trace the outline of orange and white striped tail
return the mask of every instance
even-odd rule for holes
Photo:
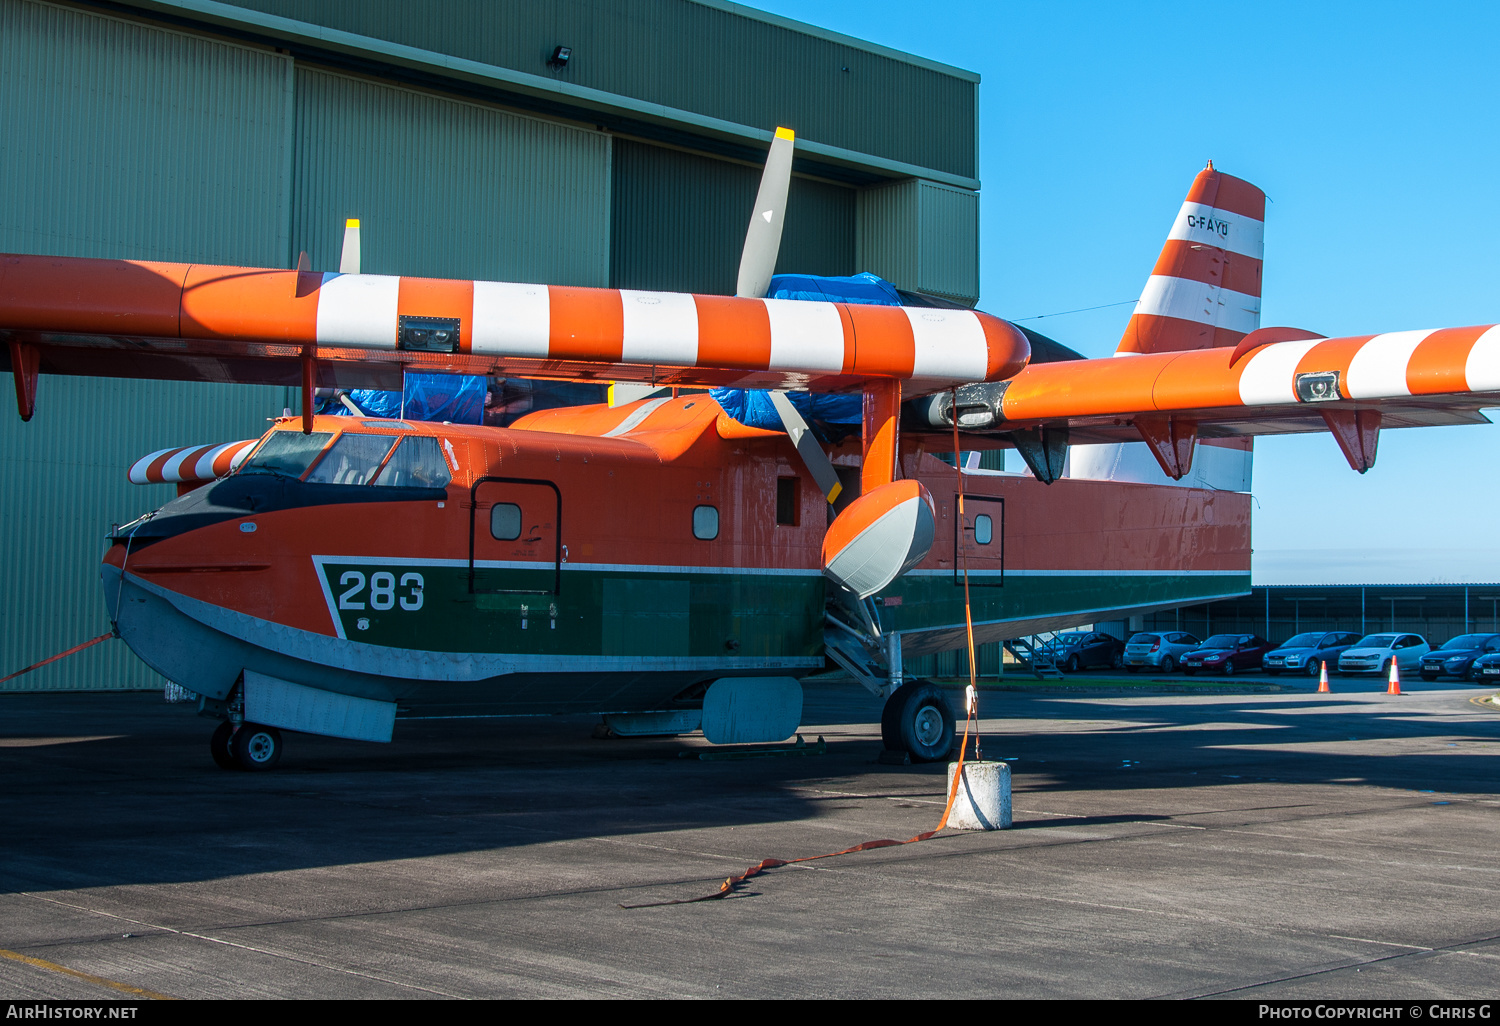
[[[1260,319],[1265,195],[1257,186],[1214,170],[1211,162],[1194,180],[1117,350],[1116,355],[1181,351],[1236,345],[1243,337],[1258,328]]]
[[[1194,180],[1114,355],[1121,357],[1232,346],[1259,327],[1260,315],[1265,195],[1257,186],[1214,170],[1211,162]],[[1252,470],[1251,438],[1202,439],[1193,456],[1191,474],[1169,479],[1144,443],[1116,443],[1074,446],[1070,451],[1068,476],[1076,478],[1171,485],[1233,491],[1250,491]]]

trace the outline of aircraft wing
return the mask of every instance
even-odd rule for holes
[[[1185,474],[1196,438],[1227,438],[1314,431],[1332,431],[1354,467],[1362,472],[1373,463],[1375,436],[1380,428],[1488,423],[1482,409],[1500,406],[1500,326],[1478,326],[1336,338],[1310,338],[1266,342],[1249,335],[1239,346],[1032,365],[1008,381],[958,390],[960,430],[972,433],[1009,433],[1020,449],[1029,432],[1037,442],[1049,431],[1063,444],[1147,441],[1170,477]],[[928,401],[929,430],[951,425],[951,399],[940,395]]]
[[[39,372],[288,385],[399,388],[403,369],[552,379],[634,381],[664,384],[853,391],[872,380],[899,380],[918,395],[966,382],[999,380],[1021,369],[1030,353],[1026,337],[1008,322],[976,311],[873,306],[513,283],[0,254],[0,331],[7,368],[17,371],[19,395]]]

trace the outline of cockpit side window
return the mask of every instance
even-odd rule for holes
[[[404,438],[373,483],[378,486],[445,488],[453,479],[437,437],[412,435]]]
[[[396,436],[344,432],[305,479],[310,483],[361,485],[369,483],[376,474],[395,443]]]
[[[272,473],[300,479],[333,436],[330,432],[316,432],[307,435],[295,430],[272,432],[240,469],[239,473]]]

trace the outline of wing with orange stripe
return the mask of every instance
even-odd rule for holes
[[[54,257],[0,255],[0,333],[25,414],[38,372],[352,388],[400,388],[403,369],[555,379],[643,381],[655,384],[852,391],[873,380],[905,381],[907,394],[921,394],[968,382],[998,380],[1019,371],[1030,355],[1026,338],[1014,325],[978,311],[887,307],[558,286]]]
[[[1235,347],[1144,354],[1132,357],[1051,363],[1029,367],[1011,380],[960,392],[961,426],[1008,433],[1049,431],[1068,444],[1146,440],[1169,476],[1179,479],[1188,469],[1195,440],[1331,430],[1354,468],[1363,472],[1373,465],[1377,432],[1382,428],[1489,423],[1481,410],[1500,406],[1500,325],[1395,332],[1369,336],[1262,342],[1253,333]],[[934,421],[947,422],[948,412],[933,406]],[[1287,329],[1264,329],[1266,335],[1287,333]]]

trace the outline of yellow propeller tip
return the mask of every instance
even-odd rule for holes
[[[356,218],[351,218],[346,220],[346,228],[356,228],[360,227],[360,221]]]
[[[795,135],[794,131],[788,128],[782,127],[777,127],[775,134],[776,138],[785,139],[794,139]]]

